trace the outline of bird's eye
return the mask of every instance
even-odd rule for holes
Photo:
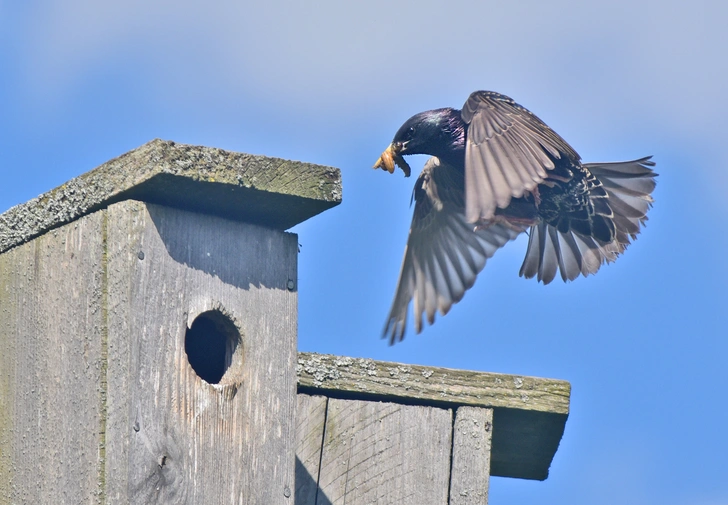
[[[410,127],[408,131],[411,134],[409,135],[414,135],[415,131],[415,128],[414,127]]]

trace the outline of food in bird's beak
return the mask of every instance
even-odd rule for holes
[[[381,168],[391,173],[394,173],[395,163],[403,171],[406,177],[410,177],[411,170],[406,161],[398,154],[394,152],[391,144],[380,156],[373,167],[374,169]]]
[[[390,144],[386,149],[380,156],[373,167],[374,169],[381,168],[391,173],[395,172],[394,171],[395,164],[394,164],[392,147]]]

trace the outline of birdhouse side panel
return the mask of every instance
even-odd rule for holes
[[[103,304],[104,296],[104,211],[100,211],[48,232],[0,255],[0,503],[96,503],[103,489],[104,437],[103,411],[105,399],[104,360],[105,325]]]

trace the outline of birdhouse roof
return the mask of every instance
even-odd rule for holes
[[[25,203],[13,207],[0,216],[0,252],[10,249],[52,229],[119,201],[133,199],[252,223],[271,228],[284,230],[342,202],[341,172],[335,168],[277,158],[226,151],[221,149],[181,144],[156,138],[149,143],[111,160]]]

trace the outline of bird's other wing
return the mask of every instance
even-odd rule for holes
[[[388,337],[391,344],[404,338],[410,301],[414,300],[415,331],[420,334],[423,326],[422,317],[426,313],[428,324],[434,324],[436,311],[445,316],[453,304],[461,300],[466,290],[473,286],[477,275],[496,251],[525,230],[499,222],[476,230],[473,224],[466,220],[464,212],[464,179],[461,171],[442,163],[433,156],[426,164],[416,183],[413,196],[415,201],[414,214],[394,299],[382,336]]]
[[[554,168],[554,161],[566,157],[577,163],[581,158],[568,143],[532,113],[506,96],[491,91],[477,91],[470,95],[461,112],[461,117],[468,126],[465,156],[465,185],[466,218],[470,223],[493,218],[496,208],[505,208],[512,198],[522,197],[527,191],[531,191],[548,176],[546,171]]]

